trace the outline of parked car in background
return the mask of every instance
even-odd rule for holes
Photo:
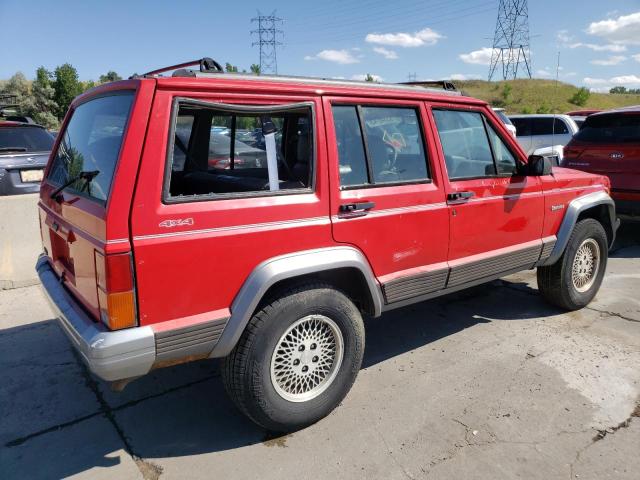
[[[608,176],[611,182],[613,199],[615,200],[618,212],[622,214],[640,216],[640,105],[589,115],[582,128],[565,148],[563,166]]]
[[[560,145],[564,146],[570,141],[573,136],[579,129],[573,119],[567,115],[541,114],[523,115],[510,115],[509,117],[515,126],[517,133],[516,137],[519,143],[528,154],[532,154],[538,149]]]
[[[501,120],[504,124],[509,132],[515,137],[517,136],[517,129],[509,118],[506,114],[504,108],[493,107],[492,109]]]
[[[35,124],[11,121],[0,122],[0,196],[38,192],[43,175],[43,171],[54,143],[54,139],[44,127]]]
[[[589,110],[578,110],[567,112],[566,115],[570,116],[575,121],[579,128],[581,128],[585,120],[588,116],[592,114],[601,112],[601,110],[596,110],[593,109]]]

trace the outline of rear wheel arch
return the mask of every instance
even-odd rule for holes
[[[306,251],[274,258],[263,262],[255,268],[244,283],[231,306],[231,316],[211,356],[216,357],[223,357],[229,354],[238,341],[252,316],[264,303],[273,299],[277,294],[297,283],[318,280],[332,285],[346,295],[364,312],[373,316],[381,315],[383,302],[380,287],[364,255],[354,247],[340,246]]]

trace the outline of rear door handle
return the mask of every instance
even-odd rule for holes
[[[373,209],[375,206],[375,202],[360,202],[358,203],[353,203],[340,205],[339,210],[340,216],[350,218],[356,217],[363,216],[367,214],[369,210]]]
[[[461,191],[463,192],[459,192],[449,193],[447,197],[448,201],[463,200],[467,200],[476,195],[473,191]]]

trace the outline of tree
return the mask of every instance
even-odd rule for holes
[[[609,93],[612,94],[623,94],[627,93],[627,91],[626,87],[622,86],[618,86],[610,89]]]
[[[53,87],[55,92],[54,99],[58,105],[57,116],[60,119],[64,117],[73,99],[82,92],[82,86],[78,79],[78,74],[75,68],[70,64],[67,63],[59,66],[55,69]]]
[[[367,73],[365,77],[365,81],[368,82],[375,82],[375,79],[371,74]]]
[[[225,68],[226,72],[233,73],[237,73],[238,71],[238,67],[233,65],[228,62],[227,62],[225,66]]]
[[[50,129],[58,128],[59,123],[55,113],[58,111],[58,106],[54,100],[55,92],[51,82],[51,73],[46,68],[41,66],[36,72],[36,79],[32,82],[31,94],[21,106],[21,109],[24,114],[31,117],[38,123]]]
[[[104,75],[100,75],[99,80],[99,84],[122,80],[122,76],[121,78],[115,71],[109,71]]]
[[[252,64],[250,67],[250,71],[254,74],[256,75],[260,75],[261,74],[261,70],[260,65],[256,64]]]
[[[585,106],[590,96],[590,92],[586,87],[581,87],[569,100],[568,102],[581,107]]]
[[[7,82],[3,90],[3,93],[17,96],[17,103],[20,105],[27,99],[30,94],[30,89],[29,82],[26,78],[23,73],[17,71]]]

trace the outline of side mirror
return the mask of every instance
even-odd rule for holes
[[[531,155],[528,157],[527,170],[528,170],[527,175],[530,176],[544,176],[552,174],[552,164],[550,159],[546,157],[538,155]]]

